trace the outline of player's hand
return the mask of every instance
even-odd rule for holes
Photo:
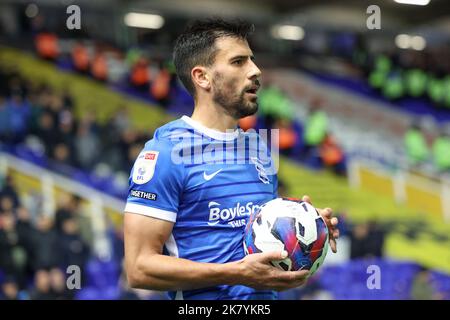
[[[298,287],[306,283],[309,276],[309,270],[291,271],[284,271],[277,268],[270,264],[271,261],[282,260],[287,257],[287,252],[281,252],[275,251],[271,252],[250,254],[243,259],[237,262],[239,269],[240,283],[259,290],[271,290],[282,291]]]
[[[336,253],[337,251],[337,246],[336,239],[338,239],[339,235],[339,230],[337,226],[339,222],[337,218],[332,216],[333,214],[332,210],[331,208],[319,209],[321,208],[316,208],[319,213],[324,219],[327,225],[329,232],[329,242],[332,252]],[[305,194],[302,198],[303,201],[307,202],[312,205],[310,197],[306,195]]]

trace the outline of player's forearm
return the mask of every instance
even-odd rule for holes
[[[144,258],[138,259],[134,265],[128,267],[127,273],[131,287],[164,291],[171,290],[189,290],[218,285],[230,284],[229,285],[237,284],[240,272],[238,263],[217,264],[213,263],[201,263],[183,259],[156,254]]]

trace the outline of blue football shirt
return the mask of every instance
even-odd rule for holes
[[[225,263],[239,260],[244,257],[243,240],[244,230],[250,214],[264,203],[277,197],[277,177],[268,146],[256,132],[248,133],[238,129],[232,132],[220,132],[206,127],[186,116],[157,128],[153,138],[145,144],[132,169],[129,181],[129,192],[125,211],[174,222],[173,231],[164,247],[164,254],[198,262],[211,263]],[[277,299],[277,292],[268,290],[257,290],[241,285],[220,285],[214,287],[168,293],[171,299]]]

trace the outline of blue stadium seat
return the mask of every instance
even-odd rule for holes
[[[114,260],[104,261],[95,258],[90,260],[87,264],[86,268],[87,276],[87,285],[100,289],[106,288],[117,285],[120,275],[120,263]]]
[[[87,288],[83,288],[75,293],[75,300],[100,300],[101,298],[98,291],[95,288],[91,287],[85,287]]]
[[[335,299],[371,299],[381,300],[410,299],[413,280],[417,273],[420,269],[420,265],[407,261],[398,261],[387,259],[359,259],[350,261],[338,266],[325,266],[321,271],[317,280],[322,285],[324,289],[329,291],[333,294]],[[431,279],[437,292],[441,292],[447,300],[450,296],[450,276],[440,272],[434,271],[431,274]],[[381,288],[372,290],[368,289],[366,284],[368,279],[367,268],[370,265],[376,265],[380,267],[381,273]]]
[[[108,287],[102,290],[101,291],[101,296],[103,300],[116,300],[120,298],[120,296],[121,292],[119,287],[117,286],[108,286]]]

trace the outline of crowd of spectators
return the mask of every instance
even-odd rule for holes
[[[90,214],[83,199],[70,194],[62,195],[54,211],[45,213],[40,194],[30,197],[29,192],[19,193],[15,180],[11,175],[0,175],[0,300],[62,300],[85,299],[158,300],[166,298],[162,292],[132,289],[127,283],[123,265],[123,230],[116,228],[111,224],[108,228],[108,238],[111,243],[113,252],[109,259],[101,260],[94,252],[95,240]],[[79,270],[77,281],[73,279],[73,270]]]
[[[1,177],[0,186],[0,282],[1,286],[0,295],[2,299],[73,299],[73,293],[66,287],[66,268],[71,265],[84,267],[91,253],[91,225],[82,222],[84,218],[80,210],[79,199],[70,197],[64,202],[60,203],[53,215],[45,214],[37,204],[31,210],[26,207],[18,193],[15,183],[11,176]],[[86,235],[81,232],[82,228]]]
[[[32,84],[20,75],[3,67],[0,76],[0,148],[10,150],[20,146],[25,146],[35,154],[42,156],[42,162],[47,166],[60,173],[71,176],[75,168],[88,172],[96,172],[127,177],[134,160],[145,143],[151,137],[151,132],[142,132],[133,128],[129,119],[127,107],[123,106],[115,113],[107,123],[100,123],[96,117],[95,112],[86,114],[80,119],[75,116],[73,98],[68,90],[61,93],[54,90],[45,84]]]
[[[362,48],[353,52],[352,61],[355,65],[359,66],[366,76],[368,83],[382,95],[388,99],[395,102],[405,98],[419,99],[422,101],[426,101],[435,108],[440,109],[448,109],[450,106],[450,96],[447,91],[450,85],[450,65],[448,61],[450,54],[450,47],[447,45],[428,47],[424,50],[400,49],[394,49],[376,53],[371,53]]]
[[[58,92],[44,83],[34,84],[10,68],[0,68],[0,147],[7,149],[22,145],[43,155],[47,166],[56,171],[70,176],[75,168],[90,172],[120,173],[127,176],[134,160],[146,141],[151,138],[151,132],[140,132],[132,127],[127,107],[123,106],[105,124],[97,120],[95,113],[86,114],[79,118],[75,116],[74,99],[69,90]],[[65,269],[70,265],[78,265],[83,269],[92,254],[93,236],[89,217],[83,214],[81,199],[71,196],[59,205],[54,214],[48,215],[35,208],[31,211],[21,202],[11,177],[7,176],[0,186],[0,278],[2,299],[74,299],[74,292],[67,289]],[[328,119],[319,102],[312,104],[307,118],[302,122],[296,119],[293,102],[274,85],[269,83],[260,92],[260,110],[258,114],[241,120],[240,125],[243,130],[265,128],[279,129],[280,138],[279,147],[282,154],[316,168],[328,167],[338,174],[346,175],[345,154],[328,129]],[[130,67],[127,83],[138,92],[147,93],[162,106],[167,108],[170,101],[170,85],[174,85],[173,73],[169,73],[169,68],[160,63],[155,74],[151,72],[149,61],[138,52],[130,50],[126,59]],[[350,259],[383,257],[385,232],[376,222],[348,226],[347,235],[351,242]],[[99,52],[91,59],[83,43],[79,42],[72,50],[73,70],[106,82],[107,75],[101,76],[103,58]],[[127,287],[123,277],[119,281],[123,290],[120,296],[126,299],[139,299],[139,294]],[[392,71],[392,62],[382,57],[375,62],[375,67],[388,72]],[[314,296],[316,289],[313,283],[304,294]],[[115,233],[114,240],[121,247],[120,237]],[[51,60],[56,59],[39,53],[42,57]]]
[[[450,173],[450,136],[449,132],[442,129],[436,137],[429,139],[422,129],[420,123],[414,122],[409,127],[404,136],[404,145],[409,164],[413,168],[417,168],[431,163],[435,171],[441,174],[446,174]]]

